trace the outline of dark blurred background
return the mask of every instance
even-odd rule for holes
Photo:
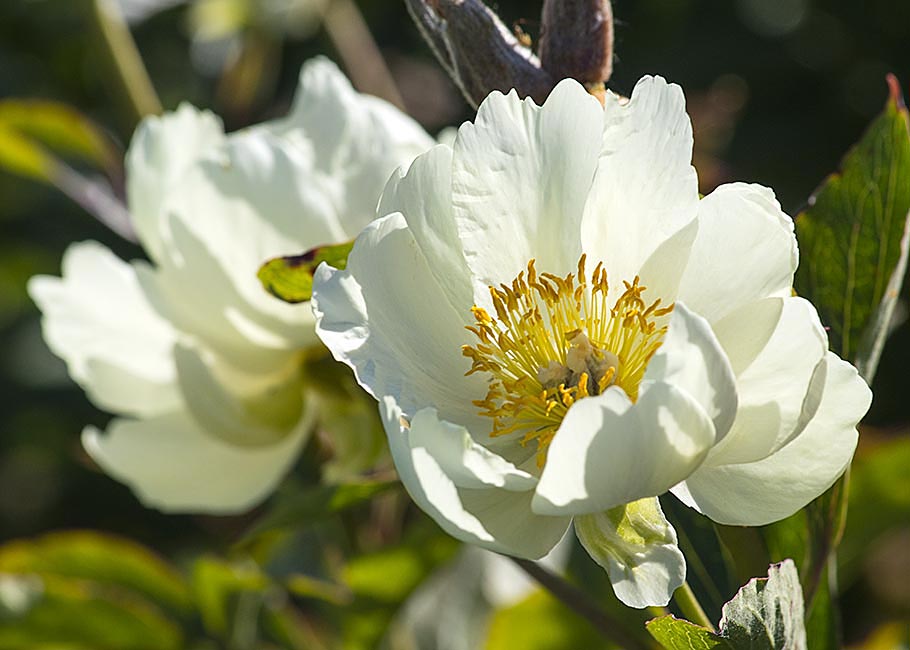
[[[627,95],[640,75],[658,73],[684,86],[695,127],[696,159],[704,193],[728,179],[757,182],[774,188],[786,211],[794,215],[885,103],[885,74],[895,72],[905,89],[910,88],[910,1],[900,0],[616,0],[616,62],[610,88]],[[169,554],[192,547],[225,547],[243,522],[202,517],[168,517],[143,508],[126,488],[100,474],[81,451],[78,435],[85,424],[104,425],[109,416],[93,408],[41,341],[37,312],[25,293],[26,280],[35,273],[58,273],[62,252],[73,240],[98,239],[126,258],[142,256],[141,250],[117,237],[51,187],[0,172],[0,527],[0,541],[63,528],[96,528],[127,535]],[[191,20],[186,6],[178,4],[133,22],[133,34],[166,110],[185,100],[223,115],[229,130],[283,113],[290,101],[301,62],[321,52],[341,63],[334,41],[318,23],[295,30],[242,22],[220,43],[205,42],[205,26]],[[86,113],[124,149],[135,121],[112,77],[85,0],[3,0],[0,4],[0,98],[42,98],[65,102]],[[471,118],[471,111],[444,76],[398,0],[361,0],[358,4],[410,111],[431,133]],[[906,372],[910,335],[905,328],[886,352],[865,447],[906,434],[910,405]],[[883,595],[860,568],[849,575],[847,604],[879,598],[898,611],[910,611],[910,568],[903,566],[904,584]],[[504,19],[537,40],[539,2],[505,0],[493,5]],[[226,71],[245,46],[255,74],[232,77]],[[907,510],[896,512],[895,528],[910,528],[910,502]],[[892,572],[887,563],[874,571]]]

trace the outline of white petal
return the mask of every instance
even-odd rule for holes
[[[474,303],[470,272],[467,267],[453,216],[451,199],[452,151],[448,146],[437,146],[415,160],[406,173],[400,172],[393,175],[383,192],[378,211],[379,216],[401,212],[413,236],[428,262],[429,269],[442,289],[449,297],[450,302],[457,308],[468,310]]]
[[[476,442],[464,427],[439,419],[436,409],[426,408],[416,413],[409,423],[408,441],[412,448],[424,447],[457,487],[476,489],[495,487],[513,491],[533,490],[537,483],[537,479]]]
[[[474,124],[466,123],[460,128],[454,147],[452,198],[455,216],[468,264],[475,275],[475,300],[481,305],[489,301],[487,286],[509,281],[526,268],[530,259],[536,258],[538,270],[561,274],[573,270],[581,253],[579,225],[600,149],[603,120],[603,108],[576,82],[568,80],[559,83],[541,108],[528,99],[520,102],[514,93],[506,96],[494,91],[480,105]]]
[[[199,351],[179,344],[175,352],[179,383],[188,409],[197,421],[209,434],[238,446],[254,447],[275,444],[295,429],[303,417],[304,402],[302,385],[290,354],[287,372],[262,378],[254,391],[245,386],[232,385],[229,376],[216,377],[215,372],[203,358]]]
[[[330,196],[349,239],[353,237],[374,218],[376,205],[382,188],[393,171],[401,165],[406,167],[416,156],[434,146],[434,140],[411,118],[383,100],[357,93],[345,77],[331,61],[318,57],[305,63],[301,70],[298,91],[289,117],[264,125],[268,130],[312,148],[314,167],[323,174],[324,187]]]
[[[620,287],[623,280],[631,281],[661,244],[695,218],[698,204],[697,177],[691,164],[692,148],[692,130],[685,108],[685,99],[681,89],[659,77],[646,77],[638,82],[628,103],[622,105],[616,95],[608,94],[605,109],[602,149],[582,221],[582,238],[590,262],[601,261],[606,265],[613,286]]]
[[[322,264],[315,275],[313,302],[318,334],[336,358],[352,367],[361,385],[376,398],[392,394],[406,414],[412,415],[424,407],[437,407],[442,419],[463,424],[472,430],[489,430],[490,424],[479,417],[471,400],[480,399],[486,392],[484,379],[478,376],[464,377],[471,364],[461,355],[461,345],[469,343],[469,334],[464,328],[470,314],[454,310],[430,271],[426,261],[400,214],[393,214],[373,222],[357,239],[344,273]]]
[[[63,278],[40,276],[31,279],[28,286],[29,293],[43,313],[43,334],[50,348],[67,362],[69,372],[75,381],[85,388],[92,401],[101,408],[126,414],[145,415],[162,412],[172,408],[180,401],[171,351],[177,336],[173,328],[149,303],[137,281],[135,268],[117,258],[110,250],[94,241],[70,245],[63,259]]]
[[[175,188],[165,207],[171,217],[172,230],[181,225],[204,246],[206,258],[217,263],[223,279],[241,300],[228,303],[245,312],[248,318],[294,347],[312,342],[312,335],[302,326],[309,317],[306,309],[280,301],[264,291],[256,275],[262,263],[272,257],[304,251],[319,245],[344,241],[348,238],[329,199],[312,173],[309,162],[290,145],[264,133],[232,137],[223,152],[223,159],[201,162],[187,173],[183,183]],[[177,241],[178,233],[172,233],[171,266],[176,270],[202,263],[189,258],[201,256],[197,246],[192,250],[182,250],[185,241]],[[195,277],[171,280],[176,284],[200,282]]]
[[[486,551],[480,551],[483,562],[482,593],[494,608],[504,608],[518,603],[541,586],[513,561],[499,554]],[[570,535],[565,535],[559,543],[545,556],[538,562],[544,567],[558,574],[564,573],[574,544],[574,538]]]
[[[851,460],[857,441],[856,426],[871,404],[871,392],[851,365],[828,352],[825,362],[826,369],[821,378],[824,383],[823,395],[814,417],[794,440],[768,457],[756,462],[715,467],[704,466],[673,492],[685,502],[719,523],[734,525],[758,526],[782,519],[792,514],[828,489],[843,472]]]
[[[692,473],[702,461],[715,438],[713,425],[709,417],[688,393],[668,384],[643,382],[638,400],[634,405],[620,388],[613,387],[599,395],[579,400],[570,408],[549,448],[546,462],[533,502],[534,511],[541,514],[586,514],[604,511],[635,500],[659,495]]]
[[[739,407],[736,418],[728,435],[712,451],[706,463],[713,465],[749,462],[762,458],[780,447],[798,433],[800,416],[813,373],[827,351],[827,338],[814,307],[803,298],[784,298],[780,317],[773,332],[762,350],[737,376],[737,391],[739,398]],[[716,331],[722,347],[734,350],[741,344],[738,334],[729,328]],[[753,313],[761,314],[767,310],[767,303],[758,303]],[[753,344],[748,341],[744,344],[751,349]]]
[[[574,521],[576,536],[594,560],[608,572],[616,596],[628,606],[638,608],[667,605],[674,591],[685,582],[686,571],[685,558],[677,546],[677,537],[674,529],[664,516],[657,498],[649,498],[618,507],[606,512],[576,517]]]
[[[733,422],[737,411],[737,399],[735,377],[728,361],[709,324],[703,318],[689,310],[683,303],[677,302],[670,318],[669,328],[661,346],[649,363],[644,377],[644,381],[658,381],[670,384],[683,390],[696,401],[713,421],[717,439],[721,439],[726,434]]]
[[[409,429],[401,421],[402,411],[392,397],[385,397],[379,404],[396,468],[404,485],[415,502],[449,534],[461,540],[480,545],[486,549],[517,556],[536,559],[546,555],[563,536],[571,519],[567,517],[536,516],[531,509],[532,491],[516,491],[493,487],[481,489],[459,488],[445,469],[451,469],[451,457],[436,458],[429,447],[419,445],[420,440],[414,440]],[[471,474],[466,470],[460,470],[460,480]]]
[[[188,170],[200,159],[216,154],[225,137],[220,119],[208,111],[200,111],[187,104],[183,104],[174,112],[145,118],[134,133],[126,158],[126,184],[128,204],[134,227],[147,253],[154,259],[159,259],[161,251],[161,229],[164,216],[162,206]]]
[[[177,411],[143,420],[115,419],[104,434],[92,427],[85,428],[82,439],[86,451],[109,475],[131,487],[143,504],[167,512],[189,512],[219,514],[241,513],[257,505],[269,495],[294,463],[312,425],[310,420],[301,421],[300,426],[276,444],[258,447],[237,447],[209,435],[197,426],[189,414],[184,411]]]
[[[782,210],[772,191],[762,186],[738,183],[721,186],[699,202],[698,233],[679,291],[679,299],[713,323],[740,306],[767,297],[785,297],[791,294],[792,279],[798,262],[798,251],[792,221]]]

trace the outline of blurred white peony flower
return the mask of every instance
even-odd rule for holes
[[[40,276],[29,281],[29,292],[43,313],[43,335],[53,351],[66,360],[70,373],[97,406],[120,415],[104,434],[89,426],[83,433],[84,448],[107,473],[132,487],[144,504],[168,511],[236,512],[250,508],[265,498],[293,463],[314,422],[300,363],[312,348],[320,349],[310,308],[285,304],[264,292],[256,277],[258,268],[267,258],[351,239],[372,219],[380,191],[392,171],[432,145],[434,141],[412,120],[381,100],[357,94],[333,64],[320,58],[304,65],[291,115],[226,136],[216,115],[184,105],[164,117],[147,119],[136,132],[126,159],[128,202],[136,230],[151,261],[124,262],[96,241],[73,244],[63,257],[63,278]]]
[[[610,94],[604,108],[572,80],[559,84],[543,107],[494,92],[481,106],[475,121],[461,126],[453,146],[436,146],[388,183],[376,220],[358,237],[344,272],[323,265],[317,272],[313,301],[319,337],[379,401],[397,471],[415,501],[452,535],[498,552],[539,559],[557,543],[572,520],[580,543],[608,572],[618,597],[631,606],[664,605],[685,578],[685,563],[656,497],[669,490],[711,519],[728,524],[759,525],[787,517],[829,487],[849,464],[857,440],[856,425],[870,404],[870,392],[853,367],[827,351],[827,337],[811,304],[790,294],[798,254],[792,224],[768,189],[754,185],[726,184],[700,201],[691,161],[692,135],[681,89],[658,78],[644,78],[627,103]]]

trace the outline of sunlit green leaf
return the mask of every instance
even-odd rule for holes
[[[101,168],[109,169],[116,165],[118,155],[107,136],[92,121],[75,109],[62,103],[40,100],[7,99],[0,101],[0,124],[4,128],[14,131],[58,153],[73,155],[90,162]]]
[[[52,183],[57,162],[45,149],[35,142],[0,122],[0,168],[13,173],[43,182]]]
[[[10,543],[0,548],[0,572],[86,579],[104,585],[111,585],[133,591],[166,608],[183,613],[191,609],[190,591],[180,574],[172,567],[143,547],[128,540],[91,532],[65,532],[47,535],[37,540],[24,540]]]
[[[260,268],[257,275],[264,288],[273,295],[286,302],[297,303],[309,300],[312,296],[312,286],[313,274],[320,263],[325,262],[338,269],[345,269],[348,256],[353,246],[353,241],[340,244],[321,246],[301,254],[275,258],[264,263]]]
[[[598,633],[586,620],[567,608],[547,593],[542,591],[536,591],[525,599],[515,605],[497,610],[491,617],[486,645],[486,650],[512,650],[518,648],[525,650],[561,650],[565,648],[582,648],[589,649],[610,647]]]
[[[907,110],[903,103],[897,83],[892,77],[889,81],[891,91],[883,113],[874,120],[863,137],[842,161],[841,171],[828,177],[811,198],[808,209],[796,217],[796,229],[802,256],[796,278],[796,290],[816,304],[824,324],[829,327],[831,348],[844,358],[856,360],[863,377],[871,379],[903,278],[902,264],[906,263],[906,230],[910,208],[910,134]]]
[[[667,650],[734,650],[734,646],[725,639],[713,633],[706,628],[682,619],[678,619],[670,614],[650,621],[646,625],[648,632]]]
[[[248,595],[259,599],[259,594],[270,586],[270,580],[253,564],[232,564],[213,558],[202,558],[196,562],[193,569],[192,582],[197,605],[204,625],[207,631],[218,636],[226,635],[237,616],[238,599]]]
[[[177,626],[144,601],[121,594],[103,593],[87,581],[49,576],[7,576],[0,579],[0,649],[66,648],[83,650],[141,650],[145,649],[170,650],[182,647],[182,634]]]

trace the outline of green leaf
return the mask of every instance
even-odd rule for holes
[[[257,276],[265,289],[274,296],[288,303],[299,303],[309,300],[312,296],[312,286],[313,274],[320,263],[325,262],[338,269],[344,269],[354,241],[344,243],[317,247],[302,254],[275,258],[266,262],[260,267]]]
[[[752,579],[740,589],[734,598],[724,605],[718,633],[686,621],[667,616],[650,621],[646,625],[650,634],[668,650],[707,649],[718,648],[726,650],[807,650],[802,591],[796,567],[791,560],[769,566],[768,577]]]
[[[237,615],[237,600],[246,595],[252,595],[256,597],[270,587],[270,580],[253,563],[239,564],[232,564],[213,558],[202,558],[193,565],[192,581],[196,602],[206,630],[210,633],[222,637],[227,635]]]
[[[649,621],[646,625],[648,631],[666,650],[710,650],[714,649],[731,650],[735,647],[725,639],[715,634],[708,629],[685,620],[676,618],[672,614]]]
[[[791,559],[770,567],[768,577],[752,579],[723,607],[720,625],[720,635],[729,640],[733,647],[775,650],[806,650],[803,595],[796,568]]]
[[[0,122],[0,168],[21,176],[47,183],[53,183],[59,162],[42,147],[33,141]]]
[[[561,650],[565,648],[606,648],[604,640],[586,620],[567,608],[546,592],[538,590],[525,599],[515,605],[497,610],[491,617],[485,650],[512,650],[518,648],[525,650]]]
[[[272,509],[252,526],[239,544],[247,543],[257,536],[268,531],[315,523],[347,509],[366,502],[396,485],[398,481],[365,481],[365,482],[336,485],[322,485],[310,486],[302,490],[298,488],[288,488],[280,493]]]
[[[108,171],[117,167],[119,156],[107,135],[96,125],[80,112],[64,104],[50,101],[38,100],[7,99],[0,101],[0,125],[50,149],[56,153],[74,155]]]
[[[101,592],[89,581],[49,576],[22,576],[0,575],[0,649],[43,648],[63,648],[85,650],[141,650],[146,649],[169,650],[183,647],[180,629],[151,606],[139,599]]]
[[[831,348],[844,358],[855,360],[861,373],[869,382],[874,373],[901,286],[906,263],[910,209],[910,122],[895,78],[889,77],[890,94],[882,114],[874,120],[862,138],[842,161],[841,171],[828,177],[810,199],[808,209],[797,216],[796,229],[801,251],[801,262],[796,277],[796,289],[815,304],[825,325],[830,327]]]
[[[31,574],[84,579],[103,585],[113,586],[134,592],[163,607],[182,614],[190,612],[192,605],[189,587],[175,569],[143,547],[128,540],[91,532],[64,532],[50,534],[36,540],[26,540],[9,543],[0,548],[0,572],[12,574]]]

